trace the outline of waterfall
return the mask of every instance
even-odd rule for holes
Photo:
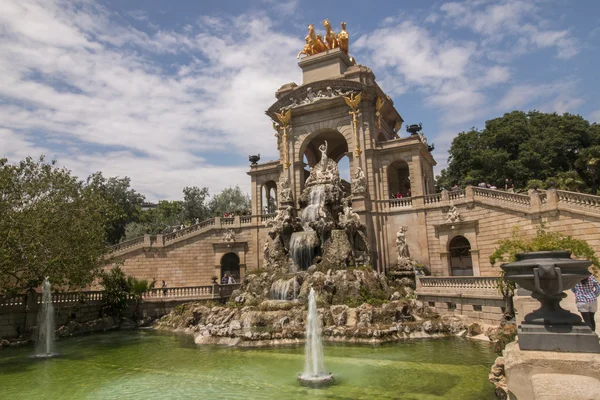
[[[296,267],[305,270],[311,265],[314,257],[314,238],[315,232],[311,230],[309,231],[294,232],[291,236],[289,247],[290,251],[290,255]],[[294,273],[298,271],[290,271]]]
[[[38,313],[37,322],[37,332],[36,357],[51,357],[56,354],[53,353],[54,337],[54,310],[52,302],[51,285],[47,277],[42,284],[42,299]]]
[[[319,216],[319,211],[320,207],[324,205],[326,192],[325,189],[325,185],[316,185],[312,187],[310,192],[309,203],[302,212],[301,218],[306,230],[307,230],[308,224],[310,222],[318,220]]]
[[[305,379],[315,378],[329,375],[326,371],[324,361],[322,340],[321,337],[321,324],[317,309],[316,300],[316,296],[313,288],[311,288],[308,300],[308,313],[306,329],[305,358],[305,362],[304,373],[300,376]]]
[[[298,284],[295,277],[287,280],[281,279],[274,282],[271,287],[271,299],[276,300],[292,300],[297,298],[298,290]]]

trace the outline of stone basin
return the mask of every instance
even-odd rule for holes
[[[301,385],[316,388],[328,386],[334,383],[335,380],[332,374],[328,374],[312,375],[302,373],[298,375],[298,380]]]

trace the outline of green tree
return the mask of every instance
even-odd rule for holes
[[[211,214],[219,216],[223,215],[223,213],[229,213],[234,212],[239,215],[250,211],[251,207],[251,201],[249,196],[243,193],[240,187],[237,186],[233,188],[227,188],[213,198],[210,203]]]
[[[503,188],[505,178],[511,178],[517,187],[524,188],[530,180],[545,181],[571,171],[582,173],[584,168],[576,167],[576,161],[580,159],[582,151],[592,144],[600,144],[600,130],[596,124],[591,125],[582,116],[567,114],[559,115],[555,113],[551,114],[534,111],[528,112],[514,111],[499,118],[486,121],[485,128],[481,131],[474,129],[460,133],[453,141],[449,151],[448,166],[437,178],[437,186],[449,188],[456,184],[463,185],[486,182]],[[591,190],[592,185],[588,181],[585,189]]]
[[[43,156],[36,160],[28,157],[17,164],[9,164],[6,158],[0,160],[0,293],[14,293],[39,286],[46,275],[55,286],[80,288],[90,283],[101,267],[106,250],[106,227],[113,222],[112,218],[116,214],[113,204],[93,186],[86,185],[65,168],[59,168],[55,161],[46,162]]]
[[[600,180],[600,145],[595,145],[584,149],[580,153],[575,163],[575,166],[578,170],[580,175],[585,181],[585,182],[590,188],[592,195],[597,193]]]
[[[141,214],[141,206],[145,199],[143,195],[130,188],[130,178],[126,177],[123,178],[113,177],[105,179],[100,171],[88,176],[87,185],[103,195],[107,201],[113,204],[111,208],[113,214],[106,228],[107,232],[107,242],[111,244],[116,244],[125,236],[127,223],[138,222]]]
[[[127,279],[119,264],[108,271],[102,271],[100,274],[100,284],[103,288],[103,314],[120,318],[124,312],[128,309],[128,301],[131,296],[131,292],[128,280]]]
[[[205,187],[201,189],[195,186],[193,187],[185,187],[183,190],[184,197],[183,204],[183,217],[185,221],[191,224],[197,218],[201,221],[206,219],[209,217],[210,211],[206,201],[209,196],[209,190]]]
[[[140,305],[143,299],[143,295],[155,287],[156,281],[157,280],[153,280],[150,284],[147,280],[139,280],[136,278],[129,276],[127,279],[127,283],[128,289],[130,294],[133,298],[135,302],[135,309],[133,314],[134,320],[140,319],[141,315],[140,310]]]

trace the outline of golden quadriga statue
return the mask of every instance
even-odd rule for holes
[[[316,34],[313,23],[308,25],[308,33],[305,39],[306,43],[302,51],[298,53],[297,58],[304,54],[304,55],[308,56],[320,53],[330,49],[339,48],[347,54],[348,54],[349,33],[346,30],[346,22],[341,22],[341,31],[338,35],[334,32],[328,19],[326,19],[322,22],[326,32],[325,35],[325,41],[320,34]]]

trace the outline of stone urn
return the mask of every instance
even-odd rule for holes
[[[524,253],[516,255],[517,261],[501,265],[505,273],[504,277],[509,280],[532,292],[531,296],[541,303],[540,308],[524,316],[524,321],[518,328],[519,344],[522,350],[545,350],[579,352],[600,352],[600,347],[597,335],[586,325],[582,323],[582,317],[560,307],[561,300],[567,296],[563,291],[572,289],[578,282],[592,274],[587,270],[592,262],[585,260],[575,260],[570,258],[571,252],[561,250]]]

